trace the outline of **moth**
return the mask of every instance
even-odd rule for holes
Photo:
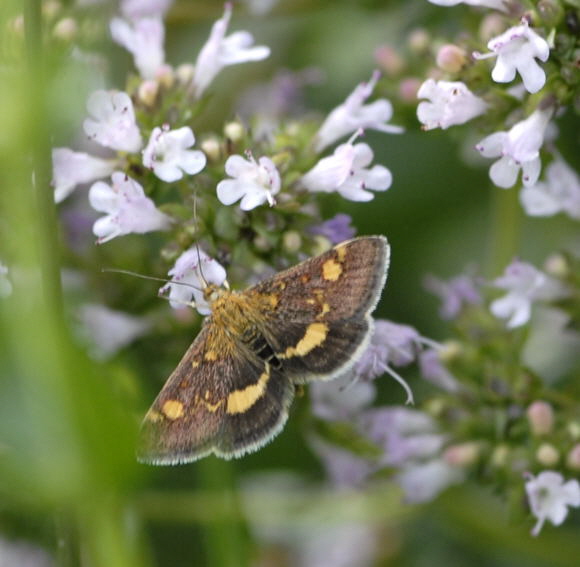
[[[212,312],[205,320],[201,330],[169,378],[143,420],[138,457],[143,462],[158,465],[188,463],[212,453],[226,459],[238,457],[257,450],[274,438],[283,428],[297,386],[316,380],[330,380],[349,371],[366,348],[372,328],[371,314],[379,299],[385,283],[389,260],[389,246],[384,236],[365,236],[346,241],[319,255],[281,272],[243,291],[232,291],[210,283],[202,290]]]

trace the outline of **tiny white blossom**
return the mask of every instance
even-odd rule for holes
[[[10,296],[12,292],[13,288],[12,284],[8,276],[9,270],[7,266],[2,262],[0,260],[0,298],[4,298]]]
[[[195,144],[195,137],[190,127],[183,127],[176,130],[169,130],[168,125],[162,128],[156,127],[152,132],[147,146],[143,152],[143,165],[154,172],[157,177],[167,182],[177,181],[183,177],[184,172],[190,175],[200,172],[206,166],[206,155],[200,150],[187,150]]]
[[[486,111],[488,105],[483,100],[472,93],[463,82],[436,81],[428,78],[421,86],[417,94],[417,98],[427,98],[430,102],[420,102],[417,108],[417,115],[420,122],[424,125],[424,129],[429,130],[435,128],[447,129],[451,126],[465,123],[473,118],[482,114]]]
[[[549,301],[567,296],[567,291],[561,283],[538,270],[533,265],[516,259],[505,269],[504,274],[493,281],[491,285],[509,291],[505,296],[493,301],[490,306],[491,312],[498,318],[508,319],[507,328],[513,328],[523,325],[529,321],[533,302],[539,300]]]
[[[169,9],[173,2],[173,0],[121,0],[120,7],[122,13],[124,17],[130,20],[136,20],[147,17],[151,17],[164,16]]]
[[[524,188],[520,191],[520,200],[527,214],[531,216],[551,216],[560,212],[564,212],[572,218],[580,219],[580,176],[561,159],[557,159],[546,168],[546,180]]]
[[[132,102],[128,94],[121,92],[114,92],[99,90],[91,94],[87,103],[87,109],[91,117],[84,121],[83,128],[88,137],[94,140],[101,145],[115,150],[129,152],[137,152],[142,146],[142,139],[136,121]]]
[[[52,184],[54,188],[55,200],[58,203],[64,200],[79,184],[92,182],[98,179],[111,175],[117,165],[116,160],[107,160],[95,157],[82,152],[76,152],[68,148],[54,148],[52,152],[53,175]]]
[[[371,201],[375,196],[368,190],[379,191],[386,191],[392,183],[392,173],[382,165],[376,165],[371,168],[367,168],[372,162],[374,155],[370,147],[364,143],[354,144],[350,141],[337,147],[332,155],[319,160],[317,164],[301,178],[301,184],[311,192],[337,192],[345,198],[354,201]]]
[[[228,206],[241,199],[240,208],[247,211],[268,202],[271,207],[275,204],[274,196],[280,191],[281,183],[280,176],[275,165],[270,158],[264,156],[259,158],[258,163],[250,154],[247,159],[239,155],[231,155],[225,163],[225,170],[228,175],[233,178],[220,181],[217,186],[217,194],[219,201]]]
[[[167,293],[172,307],[178,309],[190,303],[193,296],[196,308],[201,315],[209,315],[211,311],[211,306],[205,298],[203,290],[209,283],[221,286],[226,279],[226,271],[218,262],[210,257],[195,245],[181,254],[168,274],[172,277],[171,281],[159,290],[162,295]]]
[[[488,136],[479,142],[476,147],[483,157],[492,158],[500,157],[491,167],[489,173],[491,179],[496,186],[503,188],[509,188],[515,184],[520,170],[522,170],[522,181],[525,186],[534,185],[538,180],[541,169],[540,150],[543,144],[546,130],[553,112],[552,107],[544,110],[537,110],[526,119],[516,124],[507,132],[497,132]]]
[[[347,98],[345,102],[331,111],[325,120],[315,136],[314,145],[315,151],[319,152],[346,135],[350,134],[359,129],[372,129],[390,133],[399,133],[404,130],[400,127],[386,124],[392,117],[393,111],[391,103],[385,99],[379,99],[366,105],[364,103],[372,93],[380,75],[376,70],[368,82],[359,84]]]
[[[531,474],[527,475],[525,487],[532,514],[537,518],[537,522],[532,531],[532,535],[537,536],[546,520],[557,526],[563,523],[568,513],[568,507],[580,507],[580,486],[576,478],[565,482],[563,477],[560,473],[553,471],[543,471],[535,477]]]
[[[453,6],[462,3],[469,5],[476,6],[485,7],[500,10],[506,12],[508,11],[505,5],[504,0],[429,0],[431,3],[442,6]]]
[[[490,40],[487,45],[492,53],[486,54],[473,53],[475,58],[482,59],[497,56],[496,63],[492,72],[492,80],[501,83],[511,82],[516,77],[516,72],[520,74],[526,90],[531,93],[537,92],[544,86],[546,79],[545,72],[536,61],[536,58],[544,62],[548,59],[550,50],[547,41],[530,28],[527,19],[523,18],[521,25],[510,28],[502,34]]]
[[[114,172],[112,176],[112,186],[99,180],[89,189],[89,199],[91,206],[96,210],[107,214],[93,224],[93,232],[98,238],[98,243],[104,243],[118,236],[134,233],[140,234],[152,231],[168,229],[171,223],[170,218],[158,210],[151,199],[146,196],[141,185],[122,172]]]
[[[134,316],[124,312],[113,310],[103,305],[93,304],[85,304],[79,310],[78,315],[82,328],[82,332],[91,344],[91,354],[98,359],[106,359],[112,356],[148,331],[151,326],[150,322],[143,318]]]
[[[227,37],[225,36],[232,13],[232,2],[226,2],[223,17],[215,22],[208,40],[199,53],[195,66],[193,82],[196,97],[200,97],[223,67],[246,62],[263,60],[270,55],[270,49],[265,46],[253,46],[254,38],[248,31],[239,31],[231,34]]]
[[[161,17],[146,17],[130,22],[117,18],[113,18],[110,23],[110,31],[114,41],[125,48],[133,55],[136,68],[144,79],[154,79],[159,68],[163,66],[165,58],[164,47],[165,28]]]

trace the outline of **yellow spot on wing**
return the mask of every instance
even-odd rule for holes
[[[324,262],[322,269],[323,280],[333,281],[337,281],[340,276],[342,272],[341,264],[337,262],[332,258]]]
[[[346,251],[347,246],[345,245],[338,245],[335,249],[337,253],[338,260],[340,263],[344,262],[346,255]]]
[[[265,392],[267,383],[270,377],[270,366],[266,363],[265,370],[260,376],[258,380],[255,384],[252,384],[241,390],[237,390],[230,393],[227,399],[227,403],[226,412],[229,414],[237,414],[245,412],[255,404],[257,400],[263,396]]]
[[[321,312],[316,316],[318,319],[323,318],[326,313],[330,312],[330,308],[329,304],[325,302],[321,306]]]
[[[208,401],[204,401],[202,402],[205,407],[209,412],[213,413],[217,411],[217,410],[221,405],[223,401],[224,400],[219,400],[219,401],[214,404],[213,404]]]
[[[204,359],[207,361],[213,361],[217,360],[218,356],[216,352],[212,350],[208,350],[205,354]]]
[[[326,323],[317,322],[315,323],[311,323],[307,328],[303,338],[293,347],[288,347],[284,353],[280,355],[276,355],[280,358],[290,358],[296,356],[304,356],[310,352],[315,348],[323,344],[326,339],[329,329]]]
[[[166,400],[161,409],[162,413],[170,420],[175,420],[183,416],[184,412],[184,408],[182,403],[176,400]]]
[[[158,412],[156,410],[150,409],[145,416],[145,420],[155,423],[158,422],[163,419],[163,416]]]

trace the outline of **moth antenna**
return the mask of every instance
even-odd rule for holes
[[[201,280],[205,289],[209,285],[203,273],[200,250],[199,247],[197,240],[196,240],[195,244],[197,255],[198,261],[198,265],[200,277]],[[193,210],[193,214],[194,224],[195,233],[198,234],[197,215],[197,192],[194,192]]]
[[[103,268],[101,272],[117,273],[134,276],[143,279],[160,282],[186,286],[196,290],[202,292],[203,290],[194,285],[187,282],[174,281],[168,279],[155,277],[141,274],[127,270],[119,269],[107,268]]]

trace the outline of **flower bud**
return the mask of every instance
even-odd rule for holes
[[[302,243],[302,240],[299,232],[294,230],[290,230],[285,232],[283,236],[283,245],[286,250],[291,253],[295,253],[299,251]]]
[[[451,362],[460,356],[463,352],[463,345],[458,341],[450,340],[442,343],[441,347],[438,351],[439,357],[442,363],[447,363]]]
[[[227,123],[224,127],[224,135],[230,140],[234,143],[241,141],[244,136],[245,132],[243,125],[237,121]]]
[[[401,73],[404,67],[404,61],[394,48],[389,45],[380,45],[375,49],[374,56],[376,62],[384,73],[389,76],[395,76]]]
[[[487,42],[492,38],[501,34],[505,29],[504,17],[500,14],[493,12],[484,17],[480,25],[479,32],[480,37],[483,42]]]
[[[155,73],[155,77],[159,84],[168,89],[172,87],[175,81],[175,78],[173,70],[171,66],[167,64],[160,66]]]
[[[60,20],[54,27],[52,32],[54,37],[61,40],[68,42],[74,40],[77,35],[78,29],[77,22],[72,18],[68,17]]]
[[[580,444],[576,444],[568,453],[566,459],[566,465],[571,469],[578,471],[580,470]]]
[[[449,73],[457,73],[460,71],[467,61],[467,55],[465,51],[459,47],[453,44],[444,44],[439,50],[436,57],[436,65],[442,70]]]
[[[574,441],[580,439],[580,425],[577,421],[573,421],[567,424],[567,429],[568,433]]]
[[[56,16],[62,9],[60,2],[53,0],[48,0],[43,2],[42,3],[42,10],[43,16],[50,19]]]
[[[461,444],[452,445],[446,448],[443,454],[444,460],[451,465],[464,467],[469,466],[477,462],[480,454],[480,448],[478,443],[472,442],[466,442]]]
[[[558,253],[554,253],[549,256],[546,260],[544,264],[545,271],[549,274],[557,278],[564,278],[568,276],[570,271],[568,263],[566,259],[563,255]]]
[[[537,3],[536,10],[544,24],[548,27],[556,27],[561,21],[564,15],[562,4],[559,0],[541,0]]]
[[[399,85],[399,95],[402,101],[409,103],[415,103],[417,99],[417,93],[422,83],[420,79],[412,77],[402,79]]]
[[[175,75],[178,81],[182,84],[187,84],[191,82],[193,78],[195,68],[193,64],[185,63],[178,66],[175,72]]]
[[[532,403],[527,409],[527,416],[531,430],[534,435],[546,435],[552,431],[554,423],[554,413],[551,405],[543,401],[539,400]]]
[[[498,445],[493,451],[491,457],[491,462],[494,467],[501,468],[506,466],[509,458],[510,454],[509,448],[505,445]]]
[[[430,45],[431,41],[430,34],[423,28],[419,28],[412,30],[408,36],[407,42],[410,49],[415,53],[419,54],[424,52]]]
[[[212,136],[203,140],[200,145],[201,149],[205,154],[210,161],[216,161],[220,158],[221,154],[221,145],[218,139],[214,136]]]
[[[138,96],[138,100],[146,106],[149,107],[153,106],[157,97],[159,86],[158,82],[154,80],[144,80],[139,86],[137,96]]]
[[[536,451],[536,460],[542,465],[546,467],[551,467],[557,464],[560,458],[560,454],[558,450],[552,445],[547,443],[543,443]]]

